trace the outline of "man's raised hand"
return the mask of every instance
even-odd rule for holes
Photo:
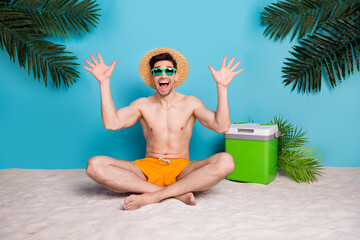
[[[109,81],[115,66],[117,62],[117,60],[113,61],[111,65],[110,66],[106,66],[104,62],[100,53],[97,53],[99,59],[99,63],[91,54],[90,57],[93,63],[89,62],[88,60],[84,60],[85,62],[90,68],[86,66],[84,66],[82,67],[93,74],[93,75],[99,82],[100,83],[107,81]]]
[[[226,61],[227,57],[225,56],[223,59],[222,65],[219,71],[215,71],[213,67],[209,66],[209,68],[213,76],[215,81],[217,84],[218,85],[225,87],[227,87],[234,77],[238,74],[244,70],[242,69],[234,72],[235,69],[239,66],[240,62],[239,60],[232,68],[231,66],[233,63],[235,59],[234,57],[232,58],[231,59],[227,66],[226,65]]]

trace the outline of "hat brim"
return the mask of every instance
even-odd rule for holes
[[[141,77],[145,84],[146,84],[150,87],[155,89],[155,86],[153,82],[153,78],[149,62],[152,57],[158,55],[162,53],[169,53],[173,58],[176,62],[177,66],[177,70],[178,78],[173,87],[177,87],[181,85],[186,79],[188,74],[189,66],[187,61],[185,57],[179,52],[173,49],[169,48],[157,48],[150,51],[143,56],[139,64],[139,73]]]

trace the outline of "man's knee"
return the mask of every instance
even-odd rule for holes
[[[102,160],[101,156],[95,156],[89,159],[87,164],[86,171],[87,175],[91,177],[94,177],[98,175],[100,170],[102,167]]]
[[[225,176],[229,175],[233,171],[235,167],[235,163],[233,158],[231,154],[224,152],[218,154],[217,162],[218,168],[221,174],[225,175]]]

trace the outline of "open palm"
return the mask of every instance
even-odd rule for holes
[[[235,69],[239,66],[240,62],[239,60],[232,68],[231,66],[233,63],[235,59],[234,57],[231,59],[227,66],[226,65],[226,61],[227,57],[225,56],[223,59],[222,65],[219,71],[215,71],[213,67],[209,66],[209,68],[213,76],[216,83],[221,86],[226,87],[227,87],[234,77],[238,74],[244,70],[242,69],[234,72]]]
[[[112,62],[113,63],[109,66],[106,66],[104,62],[100,53],[97,53],[99,59],[99,63],[91,54],[90,57],[93,62],[94,63],[89,62],[88,60],[84,60],[90,67],[91,68],[84,66],[82,67],[93,74],[93,75],[100,83],[105,81],[109,81],[115,66],[117,62],[116,60]]]

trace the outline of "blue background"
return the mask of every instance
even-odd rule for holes
[[[82,60],[99,51],[108,65],[117,58],[118,62],[111,80],[112,95],[116,108],[126,106],[137,98],[151,95],[155,92],[144,84],[138,75],[138,64],[142,56],[151,49],[159,47],[169,47],[179,50],[188,60],[190,68],[188,79],[176,90],[187,95],[194,95],[202,99],[208,108],[215,110],[217,103],[216,86],[208,68],[209,64],[218,70],[224,55],[241,60],[244,72],[237,76],[229,86],[229,94],[231,121],[243,121],[268,122],[275,115],[282,115],[296,125],[307,130],[311,143],[323,153],[323,166],[359,167],[360,130],[359,126],[360,106],[360,73],[357,72],[333,89],[324,80],[320,94],[305,94],[291,91],[291,87],[284,87],[281,71],[285,58],[290,56],[289,51],[296,42],[291,43],[288,37],[282,43],[270,40],[262,35],[266,27],[260,24],[260,14],[264,7],[275,1],[254,1],[250,0],[236,1],[169,1],[156,3],[152,1],[99,1],[102,16],[97,28],[92,29],[92,33],[65,41],[55,39],[56,43],[66,44],[67,50],[79,57],[78,63],[83,64]],[[68,88],[62,87],[58,89],[44,86],[43,82],[37,82],[15,63],[9,61],[9,55],[4,50],[0,54],[1,77],[0,87],[0,168],[31,168],[52,169],[85,168],[88,159],[96,154],[131,160],[143,157],[145,152],[145,141],[139,124],[127,129],[116,131],[105,131],[101,121],[99,84],[91,75],[79,66],[80,78],[77,83]],[[191,160],[207,158],[211,155],[224,149],[223,135],[208,130],[196,122],[190,146]]]

